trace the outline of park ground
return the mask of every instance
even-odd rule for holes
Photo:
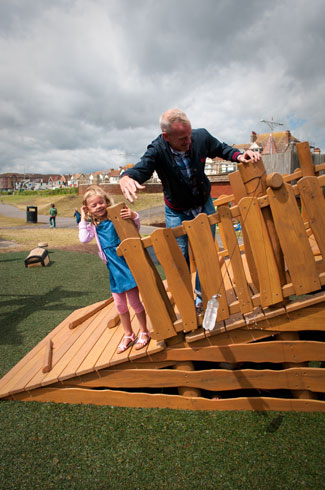
[[[223,412],[175,411],[167,409],[134,409],[121,407],[6,401],[0,403],[0,444],[1,450],[0,489],[200,489],[324,489],[324,415],[320,413],[272,412]],[[0,256],[1,297],[0,308],[0,376],[2,376],[75,309],[105,299],[109,293],[106,268],[90,250],[72,248],[78,243],[77,228],[43,229],[30,224],[26,231],[26,221],[8,223],[8,218],[0,217],[0,239],[14,241],[14,246],[2,249]],[[49,267],[25,268],[24,263],[27,251],[43,240],[48,240],[51,262]]]

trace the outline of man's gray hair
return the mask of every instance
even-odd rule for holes
[[[162,132],[170,133],[172,124],[176,122],[179,122],[185,124],[191,124],[188,118],[185,113],[181,110],[177,108],[172,108],[163,113],[160,118],[160,127]]]

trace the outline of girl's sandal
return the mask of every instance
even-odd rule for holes
[[[150,342],[150,337],[151,339],[149,332],[140,332],[140,335],[138,339],[135,344],[135,350],[139,350],[143,348]],[[144,338],[145,335],[148,338]]]
[[[134,332],[133,332],[131,336],[124,336],[123,339],[121,343],[118,347],[117,354],[123,353],[125,351],[129,348],[135,343],[136,339]],[[123,343],[125,339],[130,339],[130,340],[126,345]]]

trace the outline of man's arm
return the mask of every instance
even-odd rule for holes
[[[119,182],[121,190],[126,199],[133,203],[133,199],[137,199],[137,191],[146,188],[141,184],[147,181],[152,175],[155,169],[158,156],[157,147],[155,143],[157,140],[153,143],[148,146],[147,150],[140,160],[135,166],[131,168],[126,170],[122,175]]]

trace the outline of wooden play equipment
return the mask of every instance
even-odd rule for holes
[[[50,263],[50,259],[48,251],[44,248],[43,248],[39,246],[38,247],[32,250],[31,251],[25,260],[25,267],[33,267],[38,266],[38,267],[42,266],[42,267],[46,266]]]
[[[0,397],[7,399],[140,407],[162,407],[198,410],[273,410],[324,411],[325,372],[324,368],[325,346],[323,337],[325,328],[325,206],[323,190],[325,186],[325,164],[313,166],[308,143],[297,144],[301,167],[292,175],[266,174],[262,162],[239,164],[238,171],[229,176],[234,194],[215,200],[216,211],[211,217],[203,214],[175,229],[158,229],[149,236],[141,239],[133,224],[119,219],[120,204],[108,210],[122,242],[118,250],[125,258],[137,282],[147,312],[152,338],[149,346],[139,352],[132,348],[119,355],[116,350],[124,334],[112,299],[75,311],[56,328],[0,380]],[[191,249],[191,254],[200,277],[204,310],[211,296],[218,294],[219,308],[215,327],[211,332],[202,329],[203,314],[197,314],[194,306],[193,281],[195,273],[190,272],[175,239],[182,234],[187,234]],[[161,280],[148,252],[149,246],[153,248],[166,276],[166,282]],[[222,246],[213,241],[210,226],[218,224]],[[243,239],[239,240],[233,224],[240,221]],[[133,324],[136,332],[138,328],[134,317]]]

